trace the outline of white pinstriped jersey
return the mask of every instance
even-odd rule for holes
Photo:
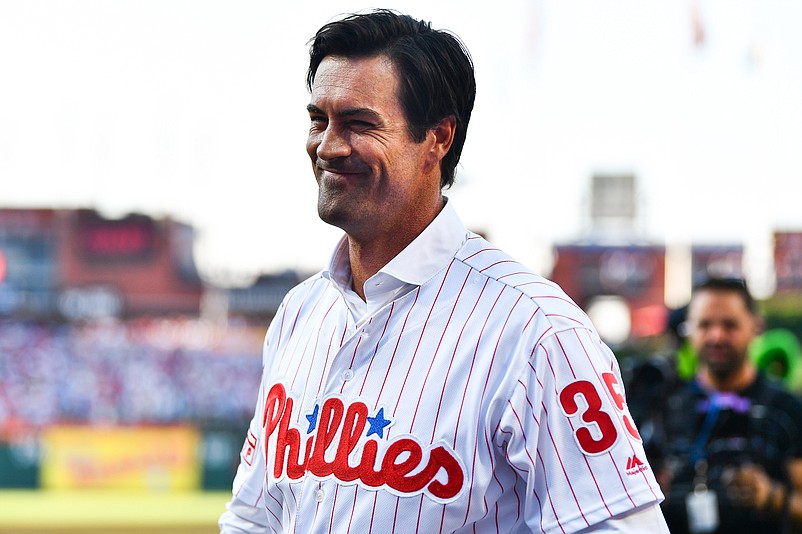
[[[574,532],[662,498],[625,404],[617,362],[611,351],[601,342],[587,317],[554,283],[532,273],[482,238],[463,229],[458,252],[428,280],[372,313],[357,326],[334,282],[322,272],[290,291],[270,326],[265,342],[263,383],[234,484],[234,493],[242,502],[264,507],[273,532],[431,533],[436,532]]]

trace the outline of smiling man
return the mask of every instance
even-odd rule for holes
[[[322,220],[343,229],[348,236],[354,290],[363,297],[362,286],[368,275],[374,274],[423,231],[441,210],[445,202],[440,192],[440,162],[452,146],[457,121],[452,114],[442,118],[439,123],[424,131],[420,143],[411,139],[403,107],[397,96],[401,88],[399,73],[390,58],[384,55],[352,58],[329,54],[319,62],[312,87],[312,101],[308,106],[311,122],[307,150],[312,160],[319,188],[318,211]]]
[[[347,17],[320,28],[311,45],[308,76],[310,128],[306,146],[319,188],[318,211],[321,219],[345,232],[327,268],[290,291],[269,328],[264,347],[262,384],[234,483],[234,494],[219,522],[222,532],[582,532],[667,533],[658,503],[663,499],[628,411],[615,356],[601,341],[587,316],[553,283],[537,275],[464,227],[442,190],[452,184],[474,103],[475,83],[471,57],[457,37],[410,17],[381,10]]]

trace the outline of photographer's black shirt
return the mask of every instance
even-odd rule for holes
[[[659,452],[664,466],[675,474],[663,508],[670,531],[674,534],[689,532],[685,497],[696,487],[705,487],[716,492],[720,525],[716,533],[739,534],[776,533],[783,532],[783,522],[762,512],[740,508],[729,499],[721,477],[728,467],[752,463],[762,466],[772,479],[788,484],[787,461],[793,458],[802,458],[802,404],[797,398],[760,373],[751,385],[739,393],[713,393],[706,391],[696,380],[685,384],[667,400],[664,417],[665,443]]]

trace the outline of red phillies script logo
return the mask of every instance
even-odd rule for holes
[[[392,422],[384,418],[383,408],[371,418],[366,403],[356,401],[346,407],[340,398],[330,397],[305,417],[309,422],[303,458],[301,458],[302,439],[300,430],[289,427],[293,409],[293,398],[288,398],[283,384],[274,384],[266,397],[262,424],[265,429],[265,456],[267,469],[270,469],[270,437],[276,433],[276,448],[274,452],[273,475],[278,481],[286,475],[291,480],[298,480],[307,472],[321,478],[332,476],[342,482],[358,482],[368,488],[388,488],[396,493],[406,495],[424,493],[438,501],[452,501],[464,487],[464,470],[452,451],[442,445],[431,446],[426,451],[428,458],[424,458],[424,449],[416,440],[406,436],[396,438],[379,449],[380,442],[374,438],[363,440],[363,434],[368,438],[374,434],[383,438],[383,429]],[[362,441],[358,465],[351,466],[348,459],[357,457],[353,454]],[[446,476],[436,478],[442,470]],[[377,458],[381,468],[376,470]]]

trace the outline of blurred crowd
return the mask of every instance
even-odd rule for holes
[[[158,424],[189,423],[210,424],[246,420],[251,417],[259,383],[261,368],[260,352],[264,329],[243,324],[212,325],[196,319],[149,319],[132,321],[104,321],[88,324],[45,324],[10,321],[0,322],[0,431],[12,431],[16,428],[36,428],[53,424]]]

